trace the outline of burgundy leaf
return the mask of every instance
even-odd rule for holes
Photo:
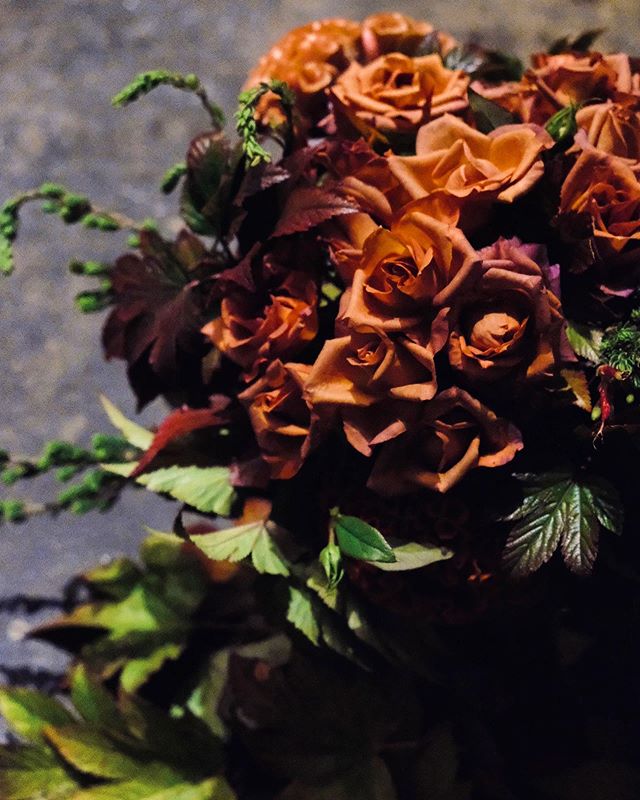
[[[220,395],[212,397],[210,408],[194,409],[186,407],[173,411],[163,420],[155,434],[152,442],[139,461],[131,476],[135,478],[141,474],[164,448],[176,439],[196,430],[208,427],[219,426],[228,422],[229,417],[226,410],[230,402],[229,398]]]
[[[274,232],[273,237],[279,237],[309,230],[338,215],[354,213],[358,210],[357,206],[350,200],[333,192],[313,187],[301,187],[292,191],[287,199]]]

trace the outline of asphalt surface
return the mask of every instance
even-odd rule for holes
[[[136,216],[170,217],[176,212],[172,201],[161,196],[157,183],[167,167],[182,159],[186,144],[206,120],[193,97],[162,88],[127,110],[112,109],[109,98],[141,70],[160,67],[199,74],[213,98],[231,113],[245,74],[257,57],[287,30],[315,18],[347,14],[344,3],[325,0],[259,0],[255,2],[175,0],[0,0],[0,200],[51,179],[92,197],[97,203]],[[35,454],[46,439],[65,438],[86,444],[92,431],[108,429],[96,397],[102,391],[129,414],[135,406],[120,363],[105,364],[99,346],[100,315],[82,316],[73,310],[72,297],[87,284],[65,270],[70,257],[111,259],[123,248],[123,237],[77,230],[29,209],[23,216],[14,276],[0,282],[0,447],[16,453]],[[69,578],[81,569],[121,553],[135,553],[143,535],[142,524],[167,529],[173,516],[170,504],[143,492],[134,492],[109,515],[91,514],[82,518],[35,519],[24,525],[0,527],[0,602],[16,594],[55,597]],[[607,28],[601,42],[605,48],[635,51],[640,31],[640,7],[635,0],[610,1],[494,0],[398,2],[396,9],[425,18],[462,39],[470,38],[524,56],[566,33],[573,35],[592,28]],[[33,617],[20,605],[0,615],[0,683],[2,667],[59,670],[65,661],[50,647],[22,639]],[[347,15],[355,19],[394,5],[351,0]],[[158,402],[147,410],[142,420],[160,420],[164,410]],[[38,484],[23,487],[37,495]]]

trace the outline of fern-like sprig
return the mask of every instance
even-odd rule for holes
[[[239,108],[235,115],[236,121],[236,129],[242,140],[242,145],[248,167],[254,167],[263,162],[267,163],[271,161],[271,156],[265,149],[258,140],[258,124],[256,118],[256,108],[261,98],[270,92],[276,95],[279,99],[287,119],[288,136],[293,132],[293,112],[295,105],[295,94],[285,82],[275,79],[267,82],[263,82],[241,93],[238,98]]]

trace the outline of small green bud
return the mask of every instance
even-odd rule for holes
[[[591,413],[591,418],[594,422],[600,419],[602,414],[601,406],[597,405],[595,405]]]
[[[57,201],[53,200],[44,200],[41,206],[42,213],[50,214],[54,214],[58,213],[60,209],[60,205]]]
[[[55,199],[59,199],[65,196],[67,190],[62,185],[51,182],[44,182],[39,189],[39,193],[48,198]]]
[[[72,502],[69,506],[69,511],[74,514],[78,515],[82,515],[94,510],[96,507],[96,501],[91,498],[81,498]]]
[[[0,481],[6,485],[12,485],[27,474],[28,468],[22,464],[18,464],[7,468],[6,468],[0,472]]]
[[[635,401],[635,395],[632,393],[628,393],[625,399],[626,403],[630,405],[634,403]]]
[[[56,471],[55,476],[58,481],[64,483],[68,482],[72,478],[78,473],[81,468],[80,466],[72,465],[68,465],[61,467]]]
[[[200,82],[196,74],[190,73],[184,76],[184,83],[186,87],[194,91],[198,89],[200,85]]]
[[[127,239],[127,245],[132,248],[136,248],[136,249],[140,247],[140,238],[138,234],[131,234]]]
[[[105,309],[111,302],[109,295],[102,291],[97,290],[95,291],[87,291],[79,293],[74,300],[76,307],[83,313],[94,313]]]
[[[339,584],[343,577],[344,573],[342,562],[342,557],[340,549],[334,542],[330,542],[319,554],[319,560],[324,570],[327,577],[329,587],[334,588]]]
[[[0,501],[0,518],[8,522],[20,522],[27,518],[24,502],[17,500],[6,500],[4,501]]]
[[[107,232],[116,231],[120,229],[120,227],[116,220],[106,214],[88,213],[82,217],[82,224],[89,229],[95,229]]]

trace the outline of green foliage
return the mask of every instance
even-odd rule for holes
[[[372,566],[385,571],[408,571],[422,568],[438,562],[452,558],[454,553],[450,550],[439,545],[423,544],[416,542],[404,542],[391,547],[395,558],[394,562],[376,561],[368,561]]]
[[[165,194],[170,194],[177,186],[180,180],[187,173],[187,166],[185,162],[179,162],[168,169],[165,173],[161,181],[161,191]]]
[[[102,405],[112,425],[118,429],[129,443],[140,450],[146,450],[151,444],[153,440],[153,433],[140,425],[126,418],[122,412],[110,401],[103,394],[100,398]]]
[[[230,471],[228,467],[215,467],[173,466],[137,476],[136,481],[154,493],[165,493],[176,499],[181,501],[201,512],[229,516],[236,498],[236,493],[230,481]]]
[[[505,566],[518,576],[533,572],[550,559],[560,545],[565,564],[574,572],[583,575],[591,571],[597,554],[600,526],[616,533],[622,533],[623,515],[621,501],[614,487],[603,479],[593,476],[581,476],[577,478],[567,473],[519,474],[523,486],[524,498],[519,507],[504,519],[515,523],[511,529],[503,556]]]
[[[578,129],[576,118],[577,112],[581,106],[578,104],[570,104],[559,111],[550,118],[546,124],[545,128],[555,141],[559,147],[569,146],[573,139]]]
[[[341,551],[333,540],[319,553],[319,561],[326,574],[329,588],[332,589],[338,586],[344,575]]]
[[[77,667],[71,675],[71,689],[75,708],[71,711],[44,695],[22,689],[3,689],[0,695],[0,705],[8,725],[26,744],[0,748],[0,796],[5,800],[156,800],[173,798],[183,800],[233,800],[234,794],[219,773],[221,764],[220,741],[201,723],[186,710],[180,719],[174,719],[144,701],[123,695],[117,701],[82,667]]]
[[[577,323],[569,322],[566,329],[567,337],[571,346],[576,354],[595,365],[601,363],[601,351],[603,335],[602,331]]]
[[[289,586],[289,600],[287,612],[287,620],[317,647],[320,642],[320,626],[315,614],[312,601],[309,594],[301,591],[293,586]]]
[[[499,127],[506,125],[516,124],[519,120],[512,114],[493,101],[488,100],[478,93],[469,88],[468,92],[470,108],[473,113],[476,125],[480,132],[487,134]]]
[[[6,500],[0,501],[0,521],[12,522],[14,523],[23,521],[27,518],[27,514],[24,502],[16,499]]]
[[[253,565],[257,572],[285,576],[289,575],[289,568],[285,559],[276,544],[272,536],[272,532],[275,528],[274,524],[270,522],[259,521],[193,537],[192,541],[205,555],[213,560],[225,560],[236,562],[243,560],[250,556]]]
[[[224,124],[224,115],[221,109],[210,102],[198,77],[191,73],[184,75],[180,73],[157,69],[138,74],[135,78],[112,98],[112,105],[119,107],[125,106],[146,95],[159,86],[169,86],[182,90],[189,91],[197,95],[215,127],[220,129]]]
[[[356,559],[378,562],[395,562],[396,558],[392,548],[379,531],[364,521],[356,517],[342,515],[337,508],[331,511],[332,523],[340,550],[346,555]]]
[[[119,673],[120,685],[127,691],[135,691],[169,659],[175,659],[182,653],[194,628],[193,615],[206,595],[208,583],[200,563],[194,554],[185,550],[183,541],[172,535],[154,533],[144,542],[141,553],[144,567],[141,571],[130,561],[123,559],[84,575],[84,580],[98,594],[106,598],[82,605],[55,621],[39,628],[36,635],[49,640],[65,642],[71,632],[86,633],[87,643],[81,644],[80,654],[93,670],[107,678]]]
[[[295,103],[295,95],[285,82],[275,79],[268,82],[263,82],[241,93],[238,98],[239,108],[235,115],[236,121],[236,129],[242,140],[242,144],[248,167],[254,167],[263,162],[271,162],[271,156],[262,146],[257,139],[258,127],[255,116],[257,106],[261,98],[270,92],[276,95],[279,99],[287,117],[288,126],[290,131],[293,125],[292,116]]]
[[[636,388],[640,388],[640,310],[634,310],[627,321],[605,331],[602,342],[600,354],[601,362],[620,372],[623,379],[629,380]]]

